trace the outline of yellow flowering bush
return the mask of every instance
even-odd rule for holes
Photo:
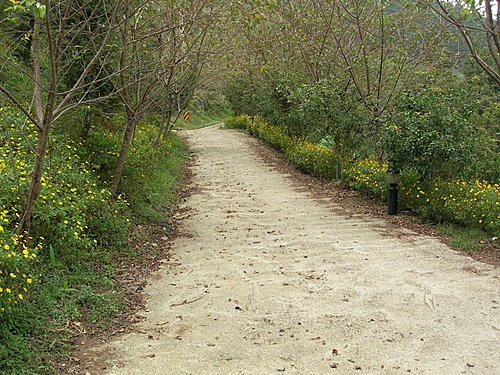
[[[458,180],[446,181],[435,179],[424,183],[418,180],[416,172],[407,172],[402,174],[402,180],[400,186],[401,206],[416,212],[428,218],[438,221],[444,220],[462,225],[480,228],[492,234],[500,234],[500,185],[484,181],[477,180],[473,181]],[[386,176],[387,164],[377,162],[373,160],[361,160],[351,164],[343,172],[344,180],[352,187],[383,198],[387,196],[387,187]]]
[[[23,242],[19,236],[7,229],[10,223],[9,216],[9,211],[4,210],[0,212],[0,316],[5,312],[10,310],[12,306],[17,304],[25,298],[28,291],[34,284],[34,278],[31,273],[31,266],[36,259],[37,253],[41,249],[41,245],[38,245],[33,248],[28,248]]]
[[[43,174],[40,193],[36,202],[31,230],[31,238],[24,241],[14,234],[22,212],[22,203],[30,181],[30,174],[34,159],[34,146],[36,133],[33,125],[27,121],[26,117],[13,108],[5,107],[0,109],[0,289],[0,311],[6,311],[9,304],[14,304],[24,299],[34,279],[30,274],[38,274],[35,270],[41,267],[34,262],[37,254],[42,262],[59,262],[70,264],[83,255],[88,257],[104,237],[102,228],[107,225],[107,232],[114,233],[120,231],[125,233],[127,225],[119,214],[127,203],[121,198],[114,204],[109,204],[110,192],[96,177],[95,170],[89,162],[83,161],[79,154],[82,143],[73,141],[69,137],[55,131],[51,137]]]
[[[352,187],[358,190],[374,195],[385,198],[387,194],[387,189],[386,172],[388,168],[387,163],[380,163],[374,160],[363,159],[358,161],[347,164],[343,171],[343,175],[344,181],[348,183]]]
[[[32,230],[33,237],[45,237],[46,246],[50,245],[57,251],[64,248],[65,254],[55,254],[61,256],[68,256],[72,253],[91,250],[97,240],[93,232],[105,210],[117,215],[126,202],[120,201],[113,208],[108,205],[110,193],[96,177],[94,167],[80,157],[79,152],[83,146],[82,142],[75,142],[62,133],[54,132],[50,140],[40,192],[35,206]],[[29,176],[34,158],[32,142],[34,142],[35,132],[34,126],[26,121],[24,116],[12,108],[3,108],[0,112],[0,153],[5,170],[0,177],[0,202],[11,209],[14,223],[20,216],[22,200],[29,181]]]
[[[297,140],[293,138],[286,134],[286,128],[282,127],[273,126],[264,121],[261,117],[256,116],[255,118],[248,121],[247,124],[247,130],[253,135],[263,140],[268,143],[275,148],[281,151],[285,152],[289,148],[294,147]]]
[[[409,192],[408,195],[412,195],[414,199],[419,199],[418,203],[414,205],[417,212],[421,213],[428,217],[440,220],[445,220],[465,225],[479,227],[486,231],[496,235],[500,234],[500,186],[498,183],[494,184],[487,181],[476,180],[472,181],[457,180],[447,181],[435,180],[428,184],[427,189],[421,189],[417,186],[410,186],[406,188]]]
[[[231,116],[224,119],[224,126],[229,129],[245,129],[247,124],[250,119],[248,115],[241,115],[239,116]]]
[[[58,256],[68,256],[73,252],[90,251],[100,238],[98,229],[103,223],[104,215],[107,221],[115,219],[121,221],[119,214],[126,205],[126,201],[120,196],[115,204],[108,204],[111,196],[109,191],[102,182],[96,179],[94,167],[87,161],[82,161],[79,155],[79,150],[83,147],[83,143],[76,143],[66,136],[56,133],[52,138],[52,145],[49,152],[49,161],[53,162],[46,171],[39,197],[35,207],[35,224],[34,233],[47,239],[47,243],[52,245],[56,249],[64,249],[65,253]]]
[[[334,179],[336,176],[336,171],[338,166],[339,158],[331,148],[301,140],[294,143],[294,145],[286,150],[286,155],[293,165],[303,172],[329,179]]]

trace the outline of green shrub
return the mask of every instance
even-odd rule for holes
[[[245,115],[240,115],[242,116],[233,116],[227,117],[223,120],[225,128],[232,129],[245,129],[249,120],[250,120],[249,116]]]
[[[389,159],[402,170],[414,170],[425,180],[440,177],[444,179],[462,177],[469,172],[478,151],[485,146],[483,142],[479,142],[483,135],[477,120],[479,106],[477,101],[472,94],[463,89],[458,89],[449,88],[445,90],[429,89],[420,88],[419,91],[407,91],[402,94],[396,108],[384,129],[382,136],[382,144],[387,153]]]
[[[310,174],[328,179],[333,179],[337,177],[340,160],[333,150],[328,147],[303,141],[298,141],[293,144],[293,146],[286,149],[285,154],[292,164],[302,171]]]
[[[247,123],[247,130],[253,135],[257,137],[262,139],[280,151],[286,152],[287,149],[294,146],[296,139],[291,137],[286,134],[286,129],[281,129],[275,126],[273,126],[264,121],[261,117],[256,116],[255,118]]]
[[[286,134],[302,139],[306,139],[314,142],[323,139],[328,139],[338,154],[345,158],[365,156],[372,149],[375,142],[371,133],[371,116],[360,102],[352,88],[346,88],[345,83],[335,82],[324,79],[313,83],[303,82],[299,79],[285,72],[266,72],[267,79],[261,82],[251,83],[240,80],[232,82],[227,91],[228,99],[235,113],[258,114],[271,123],[286,127]]]
[[[136,221],[147,222],[164,223],[166,210],[173,207],[177,198],[175,192],[182,178],[182,171],[183,161],[187,152],[185,145],[179,137],[171,134],[168,139],[161,141],[155,149],[151,147],[157,130],[149,124],[142,124],[136,135],[125,164],[122,180],[118,189],[126,197]]]
[[[477,227],[493,234],[500,234],[500,184],[493,184],[486,181],[470,181],[458,180],[446,181],[436,180],[429,184],[428,190],[420,194],[421,205],[415,207],[416,211],[427,217],[433,218],[441,221],[443,220],[473,227]]]
[[[386,199],[387,195],[387,185],[386,178],[387,164],[378,162],[373,160],[364,159],[359,161],[349,163],[344,168],[342,175],[344,181],[350,186],[356,189],[375,196]]]

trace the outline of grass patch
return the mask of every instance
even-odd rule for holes
[[[141,136],[136,138],[131,155],[127,163],[120,189],[125,196],[135,217],[135,222],[146,223],[160,223],[165,222],[165,212],[177,203],[175,192],[182,177],[182,170],[187,151],[187,147],[179,137],[173,134],[154,150],[150,149],[154,135],[154,131],[143,132]]]
[[[482,249],[483,243],[491,239],[492,236],[478,228],[464,227],[459,227],[459,226],[447,223],[437,225],[438,232],[449,238],[449,244],[450,246],[468,251],[476,251]]]
[[[79,261],[70,266],[59,263],[56,268],[43,264],[38,269],[44,276],[41,283],[30,297],[29,303],[20,304],[12,313],[3,319],[0,329],[0,374],[33,375],[55,374],[56,370],[52,366],[71,349],[70,339],[77,329],[85,327],[89,334],[109,323],[123,306],[123,295],[114,283],[112,262],[104,256],[96,254],[88,259]]]

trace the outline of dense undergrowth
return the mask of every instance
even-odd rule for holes
[[[401,191],[401,206],[437,222],[448,222],[479,229],[497,236],[500,232],[500,184],[481,180],[449,179],[435,178],[423,181],[416,172],[410,170],[402,172]],[[263,140],[284,153],[293,165],[303,172],[328,179],[332,179],[337,177],[354,188],[375,196],[385,199],[387,192],[386,172],[388,168],[387,164],[375,160],[365,159],[356,160],[343,158],[330,147],[309,142],[299,137],[290,136],[286,127],[271,125],[259,117],[239,116],[225,119],[225,126],[229,128],[246,129],[251,134]]]
[[[115,119],[109,129],[102,125],[82,132],[76,124],[61,123],[51,137],[40,196],[37,202],[29,241],[21,241],[15,233],[34,158],[34,129],[19,112],[5,106],[0,113],[0,325],[0,373],[5,375],[44,374],[54,373],[51,363],[70,348],[71,325],[89,321],[94,328],[104,327],[120,311],[124,302],[120,288],[113,279],[115,259],[135,256],[126,239],[132,222],[161,222],[165,220],[165,209],[175,203],[175,190],[181,177],[185,146],[174,134],[155,148],[151,147],[155,132],[155,128],[144,123],[137,132],[126,165],[118,199],[112,200],[109,193],[109,179],[116,159],[121,137],[120,118]]]

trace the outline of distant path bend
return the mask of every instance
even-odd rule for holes
[[[127,334],[97,350],[111,349],[114,353],[104,373],[115,375],[177,375],[344,374],[466,374],[491,375],[500,374],[500,318],[499,271],[492,266],[479,263],[456,253],[434,239],[409,233],[398,240],[383,231],[383,221],[359,216],[347,217],[330,205],[294,188],[289,178],[264,162],[252,149],[253,140],[241,133],[210,127],[186,132],[197,159],[194,169],[194,183],[199,189],[184,203],[190,210],[183,220],[183,236],[175,240],[172,259],[154,276],[146,290],[148,298],[145,322],[138,325],[135,333]]]

